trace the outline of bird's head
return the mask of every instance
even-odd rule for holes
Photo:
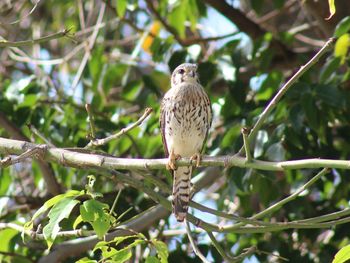
[[[184,63],[180,65],[173,71],[171,79],[171,83],[172,87],[173,87],[180,84],[184,82],[195,83],[199,83],[199,79],[197,71],[197,65],[195,64],[188,63]]]

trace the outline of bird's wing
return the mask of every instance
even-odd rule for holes
[[[170,156],[169,155],[169,151],[168,150],[166,141],[165,136],[165,125],[166,123],[165,118],[166,112],[164,108],[164,100],[163,100],[160,107],[160,120],[159,118],[160,128],[161,132],[162,140],[163,145],[166,157]]]

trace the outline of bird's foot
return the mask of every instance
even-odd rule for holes
[[[196,167],[199,167],[202,159],[202,157],[200,153],[195,153],[197,154],[192,155],[190,159],[192,161],[196,160],[194,161],[196,161]]]
[[[172,150],[169,156],[169,159],[167,164],[166,167],[169,170],[175,170],[177,169],[176,162],[178,160],[182,158],[179,154],[175,154]]]

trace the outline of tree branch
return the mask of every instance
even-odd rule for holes
[[[330,38],[319,51],[316,55],[311,58],[304,66],[301,66],[299,70],[286,82],[269,103],[264,110],[260,115],[259,118],[252,129],[248,137],[248,142],[255,138],[256,135],[273,109],[277,106],[277,104],[283,96],[294,83],[310,68],[328,51],[330,50],[335,42],[335,38]],[[244,146],[242,146],[238,154],[244,154],[245,150]]]
[[[165,169],[168,160],[166,158],[158,159],[119,158],[108,155],[84,153],[78,151],[89,152],[89,149],[79,148],[75,148],[70,150],[59,148],[53,148],[46,145],[41,147],[43,151],[40,156],[40,158],[67,166],[78,168],[103,168],[108,169],[131,170],[138,169],[142,170],[157,169]],[[216,157],[204,156],[200,164],[205,167],[210,166],[234,167],[251,168],[260,170],[275,171],[284,171],[285,169],[328,168],[350,169],[350,162],[346,160],[323,159],[317,158],[286,161],[274,162],[257,160],[253,159],[248,164],[244,157],[235,155],[231,156],[218,156]],[[36,148],[40,145],[23,141],[13,140],[0,137],[0,153],[7,154],[19,155],[30,149]],[[185,166],[192,165],[190,158],[183,158],[177,161],[177,166]],[[35,155],[26,157],[36,159]]]
[[[187,220],[185,218],[185,224],[186,230],[189,240],[194,252],[202,261],[202,262],[206,263],[210,263],[201,252],[195,243],[195,242],[192,236],[190,226]]]
[[[66,37],[70,39],[75,42],[73,35],[70,34],[71,29],[65,29],[61,31],[47,36],[35,39],[30,40],[20,41],[15,42],[9,41],[2,39],[0,39],[0,47],[19,47],[29,45],[39,44],[40,43],[50,41],[54,39],[63,38],[61,37]]]

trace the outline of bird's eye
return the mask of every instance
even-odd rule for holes
[[[180,69],[179,72],[180,74],[184,74],[185,72],[185,70],[184,69]]]

